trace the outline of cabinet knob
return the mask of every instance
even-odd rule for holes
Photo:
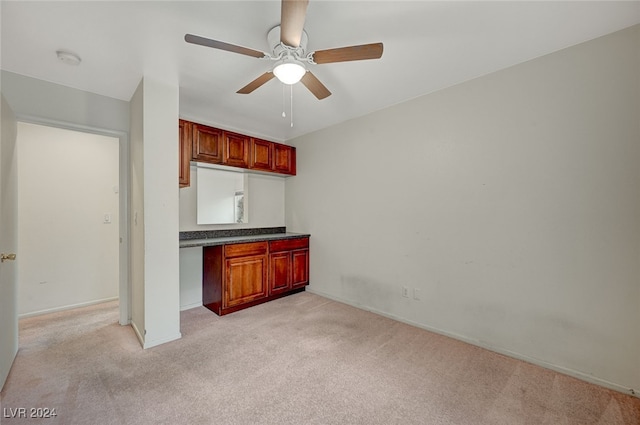
[[[12,260],[12,261],[16,259],[16,255],[15,253],[7,254],[1,253],[0,256],[0,262],[5,262],[5,260]]]

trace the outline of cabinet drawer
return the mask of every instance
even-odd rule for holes
[[[225,252],[225,258],[253,255],[259,255],[266,254],[267,250],[267,241],[263,242],[241,243],[236,244],[226,245],[224,248]]]
[[[268,244],[271,252],[285,251],[290,250],[308,248],[309,246],[309,238],[299,238],[295,239],[289,239],[272,241]]]

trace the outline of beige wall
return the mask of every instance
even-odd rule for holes
[[[19,300],[19,315],[39,314],[118,298],[119,274],[119,142],[118,138],[27,123],[18,123],[18,243],[21,259],[18,264]],[[109,223],[104,223],[104,214],[109,214]]]
[[[119,294],[120,300],[120,324],[129,324],[130,315],[129,306],[129,291],[128,254],[129,238],[128,234],[129,186],[129,143],[128,139],[129,125],[129,102],[111,98],[1,70],[2,93],[18,120],[69,129],[97,133],[118,138],[120,143],[119,210],[120,237],[122,241],[119,254],[120,276]]]
[[[180,231],[192,231],[253,228],[276,227],[285,226],[285,178],[276,175],[248,174],[248,184],[249,208],[248,215],[249,219],[248,223],[228,224],[217,224],[197,225],[197,192],[198,184],[196,166],[192,164],[190,176],[190,186],[179,190],[180,222]]]
[[[366,308],[624,391],[640,390],[640,149],[640,29],[636,27],[563,50],[291,141],[298,149],[298,177],[286,181],[287,229],[311,233],[311,291]],[[402,297],[402,286],[410,288],[410,298]],[[419,291],[419,301],[412,298],[414,288]]]
[[[180,301],[178,236],[179,230],[179,207],[178,186],[175,178],[178,173],[178,89],[176,85],[145,76],[131,100],[131,223],[132,324],[145,349],[180,338]]]
[[[2,81],[2,91],[7,101],[18,118],[30,117],[39,121],[45,120],[57,123],[67,123],[88,128],[127,133],[129,126],[129,106],[128,102],[104,96],[14,73],[3,70],[0,73]]]
[[[17,158],[16,147],[17,125],[15,117],[4,96],[0,92],[0,224],[0,251],[6,254],[17,253],[17,222],[18,218],[17,197]],[[2,390],[18,350],[17,275],[17,263],[20,259],[9,261],[0,264],[0,390]]]
[[[176,179],[178,172],[179,131],[178,126],[178,87],[176,83],[145,77],[143,81],[144,114],[144,216],[145,238],[145,327],[146,335],[144,347],[147,348],[180,338],[179,281],[179,248],[178,244],[179,224],[179,197]]]
[[[196,166],[191,166],[191,186],[180,190],[180,231],[279,227],[285,226],[285,182],[287,178],[274,175],[248,174],[249,223],[240,224],[199,225],[196,223],[197,203],[197,179]],[[202,247],[180,249],[180,308],[184,310],[202,305]]]
[[[144,113],[143,82],[141,81],[130,101],[130,213],[129,217],[130,239],[130,260],[131,312],[131,324],[142,344],[144,344],[145,317],[144,312],[144,285],[145,279],[144,256],[145,249],[144,232],[144,146],[143,121]]]

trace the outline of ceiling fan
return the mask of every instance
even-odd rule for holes
[[[285,84],[294,84],[300,81],[319,99],[327,98],[332,93],[307,68],[307,64],[322,64],[371,59],[379,59],[383,52],[383,43],[376,43],[321,50],[307,53],[306,49],[308,40],[308,36],[304,28],[308,0],[282,0],[281,9],[281,24],[270,30],[266,38],[273,53],[268,53],[190,34],[185,35],[186,42],[250,56],[257,58],[275,61],[274,67],[236,92],[242,94],[249,94],[275,77]]]

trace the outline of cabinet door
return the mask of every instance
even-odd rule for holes
[[[190,186],[190,162],[192,154],[192,123],[184,120],[179,120],[179,187],[186,187]]]
[[[245,168],[249,168],[249,160],[250,138],[246,136],[229,132],[224,132],[224,146],[223,163],[226,165]]]
[[[222,163],[223,159],[223,131],[218,129],[193,123],[192,136],[193,141],[192,146],[192,159],[196,161],[200,161],[209,163],[218,164]]]
[[[273,170],[279,173],[294,175],[296,174],[296,168],[295,149],[294,147],[277,143],[274,143],[274,163]]]
[[[273,142],[257,139],[251,139],[251,150],[250,163],[249,168],[266,171],[272,171],[273,167]]]
[[[291,256],[289,251],[279,252],[270,254],[270,281],[269,294],[277,294],[291,289],[291,270],[290,266],[291,260]]]
[[[309,281],[309,249],[303,249],[301,250],[295,250],[291,252],[291,271],[292,287],[294,288],[306,285]]]
[[[226,259],[225,264],[226,276],[223,307],[226,308],[243,304],[263,298],[267,296],[267,255],[256,255]]]

